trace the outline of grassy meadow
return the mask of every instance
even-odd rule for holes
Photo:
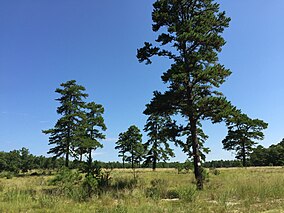
[[[129,213],[143,212],[147,213],[152,212],[156,213],[199,212],[284,212],[284,168],[278,167],[267,167],[263,168],[233,168],[214,170],[208,170],[208,176],[205,182],[205,190],[196,192],[193,174],[184,172],[178,174],[176,169],[159,169],[154,172],[149,169],[143,169],[137,170],[137,180],[133,179],[132,169],[115,169],[111,171],[110,176],[111,177],[109,186],[95,194],[90,198],[86,199],[81,197],[80,188],[72,185],[66,186],[58,186],[50,185],[50,180],[55,176],[51,175],[36,176],[24,175],[20,177],[14,177],[9,179],[5,178],[0,178],[0,212],[74,212]]]

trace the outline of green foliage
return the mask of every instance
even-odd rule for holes
[[[242,166],[242,162],[238,160],[212,160],[214,161],[209,161],[204,163],[203,166],[206,168],[220,168],[225,167],[223,168],[236,167],[240,167]]]
[[[53,185],[59,186],[63,189],[67,188],[68,189],[74,185],[74,186],[79,184],[79,183],[82,178],[79,172],[75,170],[71,170],[65,167],[64,167],[60,169],[53,179],[50,180],[50,184]]]
[[[106,171],[107,170],[103,171],[99,171],[101,172],[97,175],[96,176],[96,177],[99,187],[103,189],[109,187],[111,183],[111,179],[112,179],[110,175],[111,173],[111,171]]]
[[[77,85],[75,80],[71,80],[61,84],[61,88],[57,88],[55,92],[61,96],[57,100],[61,105],[57,109],[57,113],[63,116],[56,122],[54,129],[44,130],[43,133],[50,135],[49,140],[49,145],[55,145],[47,152],[50,154],[54,154],[55,157],[59,157],[65,155],[65,166],[68,167],[69,165],[69,158],[71,154],[74,149],[74,147],[76,140],[76,135],[77,137],[76,131],[79,126],[79,122],[83,115],[82,109],[85,104],[83,100],[89,95],[84,93],[85,89],[82,85]]]
[[[209,182],[209,174],[208,169],[207,169],[203,167],[201,169],[203,181]]]
[[[56,92],[60,94],[60,98],[56,99],[61,104],[57,109],[57,113],[63,116],[56,122],[55,128],[43,131],[43,133],[50,135],[49,140],[49,145],[56,145],[47,153],[54,154],[55,158],[65,155],[65,166],[70,168],[69,161],[69,157],[72,156],[76,159],[80,158],[77,166],[83,165],[82,164],[83,155],[87,155],[87,163],[84,171],[89,175],[93,176],[93,165],[92,152],[98,148],[102,148],[103,146],[100,141],[106,137],[101,131],[106,131],[106,126],[103,117],[104,110],[103,106],[94,102],[87,103],[83,100],[89,95],[84,93],[85,89],[82,85],[77,85],[75,79],[61,84],[61,88],[56,89]]]
[[[98,189],[98,183],[97,179],[92,176],[94,175],[88,174],[84,179],[82,185],[83,191],[87,194],[88,198],[91,198],[93,194],[97,193]]]
[[[186,186],[188,187],[183,187],[178,189],[178,194],[180,199],[186,202],[193,202],[195,200],[197,193],[196,188],[195,188],[191,186],[190,187]]]
[[[133,189],[137,186],[138,182],[138,180],[137,179],[129,178],[118,178],[120,179],[116,180],[113,186],[115,189],[120,190],[124,189],[128,189],[132,190]]]
[[[128,150],[128,146],[127,133],[126,132],[120,133],[119,136],[118,141],[116,143],[116,147],[114,148],[119,150],[119,155],[117,156],[122,157],[123,164],[123,168],[125,168],[125,165],[126,153]]]
[[[267,128],[268,124],[258,119],[251,119],[244,114],[237,113],[227,120],[228,129],[228,133],[226,137],[222,142],[225,150],[236,150],[236,159],[242,159],[243,166],[247,166],[246,160],[249,155],[252,151],[253,148],[256,143],[255,140],[262,140],[264,137],[263,130]]]
[[[76,149],[81,158],[83,154],[87,154],[87,158],[86,171],[89,176],[89,174],[93,175],[93,170],[92,155],[92,151],[97,149],[98,148],[102,148],[103,146],[100,142],[100,140],[105,139],[105,135],[100,131],[106,131],[106,126],[104,122],[102,115],[104,113],[104,109],[102,105],[92,102],[85,105],[85,110],[86,110],[82,116],[82,119],[79,124],[79,127],[76,132]]]
[[[221,172],[219,172],[221,171],[215,168],[210,168],[209,171],[211,174],[216,175],[220,175]]]
[[[250,155],[250,163],[255,166],[284,166],[284,139],[282,139],[282,141],[277,144],[273,144],[267,148],[264,148],[264,147],[260,145],[253,149],[251,154]]]
[[[158,113],[173,116],[178,114],[182,116],[186,122],[180,126],[176,136],[185,136],[186,140],[176,140],[176,144],[180,146],[189,157],[193,157],[198,189],[202,189],[201,157],[209,150],[203,147],[204,142],[207,137],[202,130],[201,120],[210,120],[214,123],[219,122],[230,115],[235,109],[231,104],[218,89],[232,72],[219,63],[218,54],[226,42],[221,35],[225,28],[229,26],[230,18],[226,17],[225,12],[219,12],[220,6],[212,0],[190,1],[192,0],[157,0],[153,5],[154,9],[152,14],[153,26],[152,28],[154,32],[159,32],[156,41],[158,45],[154,45],[148,42],[142,48],[138,50],[137,55],[139,62],[145,62],[150,65],[152,56],[166,57],[170,59],[172,63],[169,69],[163,73],[162,78],[163,82],[167,84],[167,90],[163,93],[155,91],[152,101],[147,106],[144,112],[147,115]]]
[[[176,165],[176,169],[178,170],[178,174],[183,173],[189,173],[191,169],[192,171],[194,167],[193,162],[188,159],[183,163],[180,163]]]
[[[149,137],[149,140],[143,144],[145,148],[147,151],[145,158],[145,162],[143,162],[147,165],[152,162],[152,166],[153,170],[155,170],[157,166],[157,162],[161,160],[165,161],[169,159],[169,157],[174,157],[174,154],[173,149],[171,149],[168,143],[168,140],[174,140],[175,134],[177,127],[177,126],[172,123],[170,116],[150,115],[145,126],[144,131],[148,132],[147,136]]]
[[[12,172],[8,171],[2,171],[0,174],[0,178],[5,178],[10,179],[14,177],[16,175]]]
[[[167,185],[166,181],[163,179],[154,179],[150,182],[151,186],[151,187],[146,189],[146,196],[155,199],[167,198],[167,189],[166,185]]]
[[[140,164],[145,154],[145,150],[143,145],[142,144],[142,135],[139,128],[137,126],[133,125],[129,127],[127,131],[119,134],[119,138],[117,142],[115,143],[117,144],[116,149],[120,149],[119,153],[120,152],[119,156],[122,156],[123,160],[123,162],[125,161],[131,163],[131,167],[135,169],[135,164],[141,165]]]

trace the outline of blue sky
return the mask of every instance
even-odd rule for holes
[[[105,108],[105,121],[108,128],[104,148],[96,152],[96,159],[107,161],[118,160],[117,153],[114,149],[114,143],[118,134],[134,123],[142,130],[147,118],[141,113],[152,97],[152,91],[165,88],[160,79],[162,72],[166,70],[170,63],[165,60],[155,60],[152,65],[139,64],[136,58],[136,50],[143,46],[144,41],[153,41],[156,35],[151,30],[151,13],[153,0],[119,0],[88,0],[84,1],[74,0],[24,0],[0,1],[0,150],[6,151],[28,147],[31,153],[44,156],[49,149],[47,136],[42,134],[41,130],[52,128],[58,118],[56,111],[57,103],[54,99],[58,97],[54,90],[63,82],[73,79],[85,87],[90,95],[88,100],[103,104]],[[221,7],[232,19],[230,26],[223,34],[227,42],[220,56],[220,61],[233,72],[221,89],[231,102],[253,118],[259,118],[269,123],[269,127],[265,132],[265,140],[260,143],[266,147],[273,143],[278,143],[284,136],[283,88],[284,46],[283,38],[284,32],[284,0],[275,0],[269,3],[263,0],[242,0],[236,1],[220,0]],[[204,122],[204,130],[210,136],[206,144],[213,151],[207,156],[207,160],[218,159],[233,159],[235,155],[222,149],[221,141],[226,135],[226,127],[222,124],[212,125],[208,122]],[[186,157],[177,148],[175,160],[185,161]]]

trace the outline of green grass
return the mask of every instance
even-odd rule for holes
[[[177,174],[177,171],[173,169],[159,169],[155,172],[145,169],[137,170],[137,181],[133,180],[132,171],[128,169],[111,171],[111,186],[95,195],[90,199],[83,201],[78,199],[79,191],[74,190],[70,195],[59,193],[56,187],[48,184],[52,176],[35,176],[15,177],[11,179],[0,178],[0,212],[90,212],[113,213],[159,212],[163,213],[186,212],[274,212],[284,212],[284,169],[279,167],[271,168],[251,168],[221,169],[219,175],[214,175],[213,172],[209,172],[209,178],[205,183],[205,189],[202,191],[195,191],[194,178],[192,173],[186,174]]]

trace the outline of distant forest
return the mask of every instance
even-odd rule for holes
[[[64,158],[57,158],[41,156],[36,156],[30,153],[27,148],[23,148],[19,150],[15,150],[8,152],[0,152],[0,170],[1,172],[5,171],[14,173],[15,174],[24,173],[33,170],[51,170],[58,169],[64,166]],[[249,156],[248,161],[248,166],[284,166],[284,138],[280,143],[271,145],[267,148],[260,145],[253,149]],[[242,166],[241,160],[216,160],[212,161],[207,161],[203,163],[204,168],[238,167]],[[157,162],[157,168],[164,168],[189,169],[193,169],[193,163],[188,160],[184,163],[178,162]],[[108,162],[94,161],[93,163],[95,167],[103,168],[107,169],[120,168],[131,168],[131,163],[124,163],[124,167],[122,162]],[[80,169],[84,168],[86,163],[82,161],[74,160],[70,162],[70,168],[76,169]],[[151,165],[141,164],[139,168],[151,168]]]

